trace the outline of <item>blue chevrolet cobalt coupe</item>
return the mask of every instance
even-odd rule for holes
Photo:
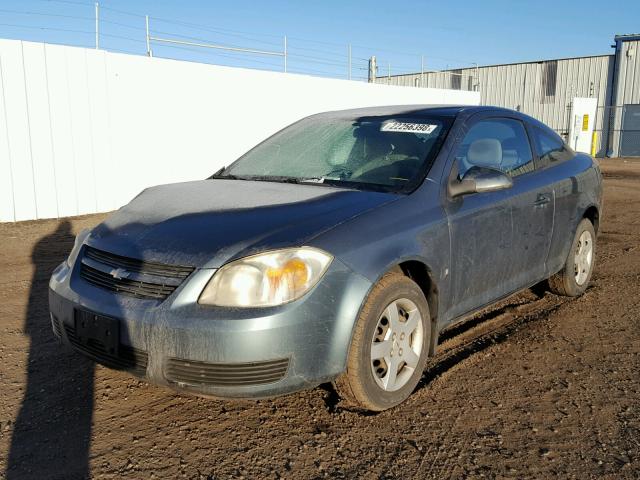
[[[405,106],[338,111],[310,116],[278,132],[208,179],[148,188],[92,230],[80,233],[67,260],[54,271],[50,283],[50,306],[53,331],[65,343],[98,362],[178,390],[213,397],[268,397],[332,382],[345,403],[378,412],[406,400],[417,385],[429,356],[435,355],[440,331],[471,313],[544,280],[553,292],[574,297],[585,292],[593,271],[602,192],[602,175],[592,157],[572,151],[551,128],[519,112],[491,107]]]

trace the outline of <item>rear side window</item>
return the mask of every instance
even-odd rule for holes
[[[513,177],[530,172],[534,170],[533,157],[528,138],[523,123],[517,120],[506,118],[491,118],[493,119],[482,120],[473,125],[467,133],[459,146],[456,156],[461,177],[473,166],[497,169]]]
[[[546,131],[539,127],[533,127],[533,135],[537,150],[541,160],[546,164],[556,163],[570,159],[574,156],[574,152],[567,146],[561,138],[554,133]]]

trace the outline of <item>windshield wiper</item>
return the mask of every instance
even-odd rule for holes
[[[298,177],[267,175],[246,175],[220,174],[216,173],[209,178],[214,179],[238,180],[249,181],[258,181],[297,184],[307,184],[311,185],[340,187],[342,188],[362,190],[388,191],[389,187],[381,185],[372,184],[365,182],[361,182],[323,177]]]
[[[331,182],[335,183],[339,183],[340,181],[336,179],[331,179],[323,176],[319,177],[300,177],[278,176],[263,176],[256,178],[252,178],[252,180],[258,180],[279,182],[283,183],[304,184],[322,184]]]
[[[300,184],[301,183],[305,183],[320,184],[324,183],[327,179],[324,177],[305,177],[307,178],[302,178],[298,179]]]
[[[301,183],[323,183],[325,177],[292,177],[286,176],[264,175],[242,175],[238,176],[231,174],[221,174],[217,172],[217,173],[211,176],[212,179],[229,179],[234,180],[257,181],[300,184]]]
[[[210,177],[208,178],[213,179],[220,179],[239,180],[246,180],[246,178],[233,175],[229,174],[225,174],[227,175],[213,175]]]
[[[226,166],[224,166],[219,169],[219,170],[215,172],[206,179],[212,179],[220,177],[222,173],[226,170]]]

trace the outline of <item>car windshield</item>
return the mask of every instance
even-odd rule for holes
[[[326,184],[334,186],[389,191],[408,191],[416,187],[423,179],[440,148],[451,123],[451,119],[447,117],[374,116],[358,118],[324,114],[306,118],[280,131],[251,150],[225,169],[212,177],[219,178]]]

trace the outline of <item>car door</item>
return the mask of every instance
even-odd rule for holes
[[[554,227],[555,208],[556,200],[553,187],[549,182],[549,177],[541,172],[541,164],[533,152],[531,138],[526,129],[525,134],[517,139],[511,139],[503,143],[503,156],[511,155],[515,163],[503,170],[513,178],[512,199],[512,212],[514,239],[512,255],[513,259],[509,291],[513,291],[527,287],[547,277],[547,263]],[[521,124],[525,122],[513,119]]]
[[[444,209],[447,214],[451,241],[451,271],[452,305],[448,317],[454,318],[481,307],[533,282],[544,272],[544,264],[548,251],[550,230],[553,224],[553,193],[535,180],[535,162],[525,126],[519,118],[500,115],[480,114],[470,118],[447,168],[449,178],[454,175],[461,179],[472,166],[499,170],[512,177],[513,185],[510,189],[491,192],[469,194],[454,198],[444,194]],[[478,155],[475,145],[493,144],[497,153],[490,157]]]
[[[553,188],[554,200],[554,227],[547,262],[547,274],[555,273],[565,262],[567,253],[566,244],[572,240],[576,223],[577,205],[578,197],[577,193],[580,189],[578,177],[566,162],[574,158],[575,154],[555,132],[545,126],[533,125],[529,129],[531,138],[539,159],[540,167],[544,172],[547,182]]]

